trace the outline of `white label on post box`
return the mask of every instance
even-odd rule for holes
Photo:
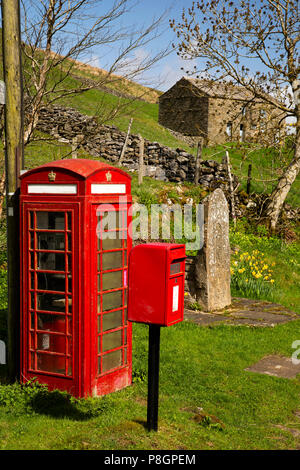
[[[75,184],[64,184],[66,185],[60,184],[29,184],[28,187],[28,194],[37,194],[35,193],[42,194],[77,194],[77,185]]]
[[[91,193],[94,194],[125,194],[126,192],[126,185],[124,184],[92,184],[91,187]]]
[[[173,287],[173,297],[172,308],[172,312],[174,312],[178,310],[179,302],[179,285],[177,285]]]

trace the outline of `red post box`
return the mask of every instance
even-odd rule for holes
[[[77,397],[104,395],[131,384],[132,360],[131,326],[127,318],[127,296],[128,258],[131,247],[129,208],[131,204],[131,178],[124,172],[101,162],[81,159],[55,161],[26,172],[21,177],[20,218],[21,232],[21,378],[24,383],[35,376],[40,383],[48,384],[50,390],[55,388],[67,391]]]
[[[129,267],[129,289],[128,318],[130,321],[167,326],[177,323],[183,320],[184,310],[184,290],[185,268],[185,245],[181,244],[157,243],[146,244],[138,245],[132,249],[130,256]]]
[[[137,245],[131,250],[129,262],[129,287],[128,310],[128,319],[133,322],[149,324],[148,376],[147,430],[158,430],[159,365],[160,347],[160,327],[172,325],[182,321],[184,317],[184,291],[185,269],[185,245],[181,244],[155,243]]]

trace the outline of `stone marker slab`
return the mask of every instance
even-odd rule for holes
[[[224,193],[219,187],[202,202],[204,206],[204,241],[202,249],[199,250],[195,264],[195,288],[196,300],[202,306],[204,311],[210,311],[222,309],[231,304],[230,281],[230,257],[231,253],[229,239],[229,211],[227,202]]]
[[[300,364],[293,364],[291,357],[286,357],[271,355],[272,356],[267,356],[252,366],[244,370],[278,377],[283,378],[295,378],[300,372]]]

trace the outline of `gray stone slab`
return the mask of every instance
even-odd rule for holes
[[[300,372],[300,364],[294,364],[291,357],[286,357],[274,355],[265,357],[255,364],[245,369],[247,371],[259,373],[278,377],[291,379],[296,377]]]
[[[198,253],[195,264],[195,299],[201,304],[204,311],[212,312],[215,310],[221,309],[231,304],[230,279],[230,260],[231,252],[229,240],[229,211],[227,202],[224,193],[219,187],[202,202],[204,206],[204,241],[203,246]]]
[[[211,312],[197,311],[191,310],[187,307],[185,311],[185,319],[204,325],[220,323],[229,323],[235,325],[245,325],[263,327],[272,327],[278,324],[300,319],[300,315],[280,305],[269,302],[249,299],[234,298],[232,304],[225,309]]]

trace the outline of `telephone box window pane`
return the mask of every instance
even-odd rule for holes
[[[114,351],[111,353],[105,354],[102,358],[102,373],[107,372],[107,371],[115,368],[121,366],[122,362],[122,350],[116,350],[118,351]]]
[[[31,273],[30,276],[30,287],[33,291],[34,287],[34,273]]]
[[[30,328],[33,330],[35,327],[35,314],[32,312],[31,311],[30,318]]]
[[[44,354],[37,354],[37,369],[43,371],[54,373],[66,374],[65,373],[65,358],[63,357],[42,353]]]
[[[40,310],[63,312],[65,312],[66,301],[64,296],[58,294],[38,293],[37,296],[37,309]]]
[[[65,333],[65,326],[66,328],[65,320],[65,316],[48,314],[38,314],[38,330],[43,330],[60,333]]]
[[[72,236],[69,232],[67,236],[68,240],[68,245],[67,249],[68,251],[72,251]]]
[[[63,233],[58,233],[48,234],[50,233],[37,232],[37,237],[38,249],[41,250],[49,250],[64,251],[65,249],[65,237]]]
[[[31,229],[32,228],[33,230],[34,226],[34,212],[30,212],[30,219],[29,224]]]
[[[30,254],[30,265],[31,269],[35,269],[34,253],[32,251]]]
[[[35,248],[34,241],[34,233],[30,232],[30,248],[33,250]]]
[[[67,215],[67,230],[72,230],[72,216],[70,212],[68,212]]]
[[[38,269],[46,270],[61,271],[65,271],[65,257],[64,253],[60,254],[61,253],[47,253],[39,252],[38,255]],[[69,269],[70,271],[70,266]]]
[[[42,350],[52,352],[58,353],[62,353],[64,354],[66,350],[66,343],[65,336],[52,334],[43,333],[39,333],[38,335],[37,333],[38,350]]]
[[[121,271],[116,271],[112,272],[104,273],[102,275],[102,289],[103,291],[117,288],[121,288],[123,285],[123,272]]]
[[[70,253],[68,256],[67,254],[68,264],[68,271],[72,271],[72,256]]]
[[[115,269],[121,267],[122,267],[122,251],[116,251],[118,252],[103,253],[102,256],[102,270]]]
[[[36,212],[36,228],[38,229],[57,230],[64,230],[65,228],[65,213],[63,212]]]
[[[30,369],[35,369],[35,354],[31,352],[30,355]]]
[[[31,309],[33,309],[34,311],[35,307],[35,296],[33,292],[31,293],[30,294],[30,303]]]
[[[107,333],[102,336],[102,352],[104,352],[122,346],[122,330],[121,330],[110,333]]]
[[[114,238],[106,238],[102,239],[102,250],[106,251],[107,250],[118,249],[122,248],[122,241],[123,241],[120,237],[120,232],[112,232],[114,236]],[[99,248],[100,250],[100,246],[99,244]],[[99,241],[100,243],[100,238]]]
[[[102,317],[102,331],[106,331],[117,328],[121,326],[122,326],[122,310],[118,310],[120,311],[117,311],[105,314]]]
[[[99,227],[101,223],[101,230],[103,231],[114,230],[117,228],[122,228],[123,224],[122,218],[122,214],[117,211],[108,211],[110,212],[105,212],[102,214],[101,221],[99,225]]]
[[[37,275],[38,283],[38,290],[55,291],[59,291],[64,292],[66,288],[65,281],[65,275],[63,274],[45,273],[44,272],[40,273],[38,271]]]
[[[113,292],[110,292],[102,295],[102,303],[103,311],[105,311],[114,309],[118,308],[122,306],[122,291],[117,291]]]

